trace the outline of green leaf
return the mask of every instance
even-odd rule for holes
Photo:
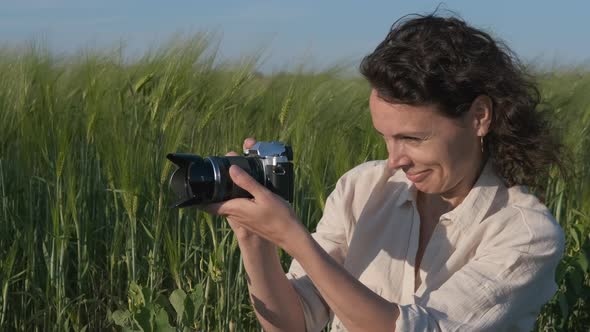
[[[168,315],[164,309],[158,306],[157,306],[155,310],[156,310],[155,317],[155,331],[170,332],[175,332],[175,330],[170,324]]]
[[[131,282],[130,286],[129,287],[128,295],[132,303],[136,305],[141,305],[146,303],[146,300],[143,294],[141,286],[134,282]]]
[[[564,294],[563,293],[559,293],[558,297],[558,301],[562,316],[564,319],[565,320],[568,316],[569,312],[567,311],[569,310],[567,300]]]
[[[588,270],[589,264],[588,259],[584,251],[580,251],[576,257],[576,262],[583,272],[587,272]]]
[[[172,292],[172,293],[169,298],[170,302],[177,314],[177,320],[180,322],[184,313],[185,308],[185,304],[184,303],[187,296],[185,292],[181,289],[177,289]]]
[[[152,302],[152,294],[151,290],[147,287],[143,287],[141,288],[142,294],[146,304]]]
[[[149,306],[142,307],[136,315],[134,316],[135,320],[140,327],[143,331],[153,331],[151,319],[153,314],[154,314],[152,305],[147,305]]]
[[[204,293],[202,285],[198,285],[190,292],[189,296],[194,307],[197,312],[203,303],[204,299]]]
[[[572,288],[573,288],[574,294],[577,296],[581,295],[582,289],[583,277],[582,272],[577,269],[573,269],[567,276],[568,281],[568,285]],[[569,291],[570,287],[568,287]],[[567,292],[570,293],[572,292]]]
[[[182,323],[185,325],[191,325],[195,321],[196,317],[198,311],[195,308],[190,297],[186,296],[184,303],[184,315],[182,318]]]
[[[152,240],[154,240],[154,237],[148,228],[142,220],[140,220],[140,223],[148,237]]]
[[[110,317],[116,325],[123,327],[124,327],[130,324],[129,323],[131,316],[131,312],[128,310],[115,310]]]
[[[142,330],[140,330],[142,329],[138,330],[132,328],[124,327],[122,328],[122,332],[142,332]]]
[[[576,245],[575,248],[580,248],[581,243],[580,240],[580,235],[577,229],[573,227],[572,226],[569,230],[569,232]]]
[[[133,91],[136,93],[141,91],[142,89],[143,91],[144,86],[154,78],[154,73],[148,73],[150,74],[146,75],[138,80],[134,85],[133,87]]]
[[[556,277],[555,279],[557,284],[559,285],[564,278],[566,274],[567,270],[567,265],[563,260],[559,262],[559,263],[556,270]]]
[[[194,289],[190,291],[184,302],[185,312],[184,323],[188,325],[194,325],[194,323],[198,321],[198,317],[199,310],[202,305],[204,301],[204,294],[202,285],[198,284]]]

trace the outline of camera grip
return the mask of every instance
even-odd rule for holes
[[[284,162],[286,163],[281,163],[275,166],[273,165],[266,165],[265,174],[267,174],[267,182],[266,186],[273,192],[279,195],[292,204],[294,193],[294,180],[293,163],[289,162]]]

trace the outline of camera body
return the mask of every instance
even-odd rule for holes
[[[233,183],[229,174],[229,166],[234,165],[239,166],[257,181],[274,193],[291,202],[293,201],[294,179],[292,159],[293,155],[291,147],[280,142],[258,142],[251,148],[244,151],[244,156],[213,156],[202,158],[198,155],[178,153],[171,153],[167,155],[168,159],[178,166],[170,178],[170,188],[179,196],[180,200],[171,206],[176,207],[185,207],[194,205],[225,201],[234,198],[252,198],[249,193]]]

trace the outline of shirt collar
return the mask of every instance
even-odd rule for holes
[[[395,206],[399,207],[408,202],[415,202],[418,192],[415,185],[411,181],[407,179],[403,171],[401,169],[394,173],[393,177],[391,179],[394,181],[403,184],[397,188],[399,188],[399,193],[395,202]]]
[[[489,210],[500,187],[504,187],[504,182],[496,173],[491,162],[489,160],[484,167],[478,179],[464,200],[456,207],[452,210],[442,215],[440,219],[448,219],[452,222],[457,221],[465,227],[481,222]]]
[[[392,178],[396,181],[396,180],[406,185],[401,186],[401,191],[398,196],[398,198],[395,203],[396,207],[399,207],[404,204],[408,202],[412,202],[416,200],[417,196],[417,190],[414,184],[410,181],[407,178],[402,170],[398,170]]]
[[[468,226],[472,224],[481,222],[491,206],[499,187],[504,186],[504,182],[495,172],[491,161],[487,161],[478,179],[466,197],[457,207],[441,216],[441,220],[446,219],[452,222],[457,221],[464,226]],[[395,204],[399,207],[405,203],[415,201],[417,196],[417,190],[414,184],[406,178],[402,171],[399,171],[393,176],[398,175],[398,181],[406,183],[405,188],[401,191]]]

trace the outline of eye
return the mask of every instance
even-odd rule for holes
[[[402,139],[410,141],[420,141],[424,139],[416,137],[408,136],[403,136]]]

